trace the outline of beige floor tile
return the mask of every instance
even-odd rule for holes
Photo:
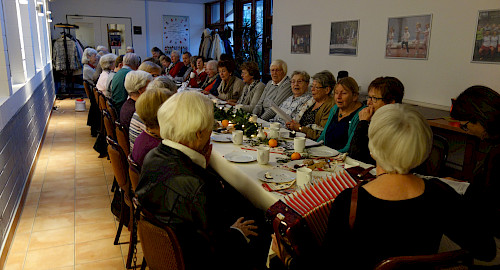
[[[75,184],[77,188],[80,187],[81,187],[102,186],[107,184],[106,179],[107,178],[99,176],[97,177],[80,178],[75,180]]]
[[[66,189],[68,190],[60,189],[62,190],[45,191],[47,192],[42,191],[39,202],[40,204],[44,204],[55,201],[59,201],[72,200],[75,198],[75,193],[74,189]]]
[[[40,193],[34,192],[36,193],[28,193],[26,199],[24,206],[25,205],[26,206],[33,205],[37,205],[40,197]]]
[[[62,200],[64,201],[53,200],[39,205],[36,214],[36,216],[42,216],[55,215],[69,213],[75,212],[75,204],[74,200]]]
[[[9,252],[4,268],[6,270],[22,270],[23,268],[24,263],[26,255],[26,252],[17,253]],[[122,259],[121,257],[120,260]]]
[[[16,233],[9,251],[11,253],[25,253],[27,250],[30,239],[31,233]]]
[[[34,218],[37,210],[37,205],[29,205],[24,207],[21,215],[21,219],[32,218]]]
[[[39,181],[33,182],[33,180],[30,184],[28,192],[28,194],[31,193],[37,193],[41,192],[42,187],[43,183],[43,181]]]
[[[26,258],[25,269],[35,269],[39,270],[44,269],[50,269],[62,267],[70,266],[74,265],[75,257],[74,248],[74,244],[68,245],[55,247],[36,250],[28,251]]]
[[[107,185],[101,185],[103,186],[84,187],[80,187],[76,189],[76,198],[94,197],[95,196],[109,195]]]
[[[74,180],[75,176],[75,174],[74,172],[70,173],[65,173],[63,174],[55,172],[51,172],[46,174],[44,180],[45,181],[44,183],[56,181],[73,180]]]
[[[103,195],[105,196],[99,196],[88,198],[82,198],[76,199],[76,210],[77,212],[82,211],[93,210],[91,209],[105,208],[110,209],[111,203],[108,195]]]
[[[76,243],[91,241],[115,237],[116,233],[116,228],[114,223],[111,219],[109,222],[101,223],[96,223],[80,225],[75,227]]]
[[[74,213],[67,213],[65,214],[56,215],[48,216],[39,216],[35,218],[35,222],[33,227],[33,231],[40,231],[56,229],[67,227],[74,227]]]
[[[125,266],[121,257],[117,257],[117,258],[110,259],[83,264],[77,265],[75,266],[75,270],[85,270],[89,269],[100,270],[121,270],[125,269]]]
[[[97,208],[99,209],[95,209],[84,211],[80,211],[75,213],[75,225],[78,226],[86,224],[97,223],[113,222],[114,220],[114,216],[111,212],[110,208]]]
[[[122,254],[119,246],[113,245],[114,238],[108,238],[99,240],[80,243],[76,243],[76,248],[75,255],[76,265],[82,264],[95,261],[99,261],[118,257],[122,258]]]
[[[36,218],[26,218],[24,219],[20,219],[20,221],[17,226],[16,233],[16,234],[29,233],[32,231],[33,227],[34,219]]]
[[[68,180],[56,181],[51,181],[43,183],[42,192],[53,191],[64,190],[69,191],[74,190],[75,186],[75,180],[71,179],[66,179]]]
[[[75,243],[75,227],[66,227],[59,229],[34,232],[31,234],[31,238],[28,249],[29,251],[34,250],[53,247],[66,245]]]

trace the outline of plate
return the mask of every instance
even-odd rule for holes
[[[216,134],[211,136],[211,140],[215,142],[232,142],[232,138],[231,135],[225,134]]]
[[[285,183],[290,182],[295,180],[296,176],[296,174],[292,172],[286,170],[278,169],[270,169],[272,170],[268,170],[260,171],[257,175],[258,179],[264,181],[264,182],[281,183]],[[272,180],[265,177],[266,173],[268,173],[272,176]]]
[[[315,169],[317,170],[313,170],[313,176],[320,176],[329,175],[338,171],[342,168],[335,164],[331,164],[330,167],[331,165],[330,169],[323,169],[322,171]],[[307,167],[303,162],[307,159],[299,159],[301,160],[297,160],[291,161],[287,163],[286,164],[287,167],[295,170],[294,165],[305,165],[302,167]]]
[[[318,148],[310,148],[309,150],[308,148],[308,152],[311,156],[320,157],[332,157],[337,155],[340,153],[337,151],[332,149]]]
[[[246,163],[251,162],[256,160],[256,156],[246,152],[232,152],[225,155],[223,157],[229,161],[239,163]]]

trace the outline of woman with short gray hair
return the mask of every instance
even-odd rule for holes
[[[115,54],[109,53],[110,54],[106,54],[100,58],[99,63],[103,70],[100,75],[98,80],[96,84],[96,88],[102,92],[105,96],[110,96],[110,93],[108,93],[107,85],[106,84],[110,73],[115,67],[115,62],[117,57]]]
[[[207,77],[204,82],[201,86],[201,90],[202,89],[204,94],[208,94],[211,93],[217,97],[218,93],[217,89],[221,81],[220,77],[218,75],[218,71],[217,67],[218,65],[218,61],[214,60],[209,60],[206,65],[206,69]]]
[[[279,107],[282,111],[292,119],[296,118],[298,114],[303,106],[311,97],[309,90],[310,75],[304,71],[294,71],[291,77],[291,89],[293,94],[282,102]],[[271,119],[271,122],[279,122],[283,126],[285,126],[285,119],[282,119],[280,115],[276,115],[275,117]]]
[[[135,111],[135,103],[141,94],[146,90],[147,86],[153,79],[152,75],[146,72],[141,70],[127,72],[125,79],[124,85],[128,93],[129,97],[126,101],[121,108],[120,115],[120,123],[126,127],[128,132],[130,124],[131,119]]]
[[[93,85],[95,84],[93,77],[98,60],[97,52],[95,49],[91,48],[86,48],[83,53],[82,57],[83,71],[83,80],[87,81]]]

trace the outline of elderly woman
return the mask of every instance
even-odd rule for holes
[[[204,58],[201,56],[196,56],[195,59],[195,68],[194,68],[190,79],[188,85],[189,87],[198,88],[200,87],[202,83],[206,80],[207,76],[207,74],[205,71],[204,64],[205,66]]]
[[[157,47],[153,47],[151,50],[152,56],[154,58],[158,60],[159,60],[162,55],[166,55]]]
[[[217,90],[218,92],[218,98],[223,100],[227,100],[233,102],[237,101],[241,95],[244,85],[243,81],[235,76],[233,74],[235,67],[233,62],[229,61],[220,61],[218,64],[218,72],[221,79],[221,82]]]
[[[258,115],[262,119],[268,121],[277,114],[270,108],[274,104],[278,106],[285,100],[292,95],[290,80],[287,74],[287,63],[280,59],[277,59],[272,62],[270,66],[271,74],[271,80],[267,84],[259,100],[255,106],[252,113]]]
[[[175,51],[172,51],[170,56],[172,61],[172,67],[169,71],[169,75],[173,78],[175,78],[180,71],[184,65],[184,63],[180,61],[180,55],[179,51],[173,50]]]
[[[244,236],[252,238],[256,235],[254,226],[251,221],[245,221],[241,217],[234,222],[226,210],[228,206],[220,179],[210,171],[206,169],[211,151],[210,137],[212,130],[214,118],[213,113],[213,103],[200,93],[188,91],[175,94],[164,103],[158,111],[158,119],[162,141],[160,145],[149,152],[144,161],[136,193],[142,206],[155,216],[157,220],[169,226],[175,231],[182,249],[186,269],[234,269],[242,263],[233,256],[241,257],[247,255],[240,249],[247,245]],[[228,265],[232,259],[235,265]],[[220,243],[214,247],[212,243]]]
[[[107,88],[107,83],[109,75],[115,68],[115,63],[117,56],[114,54],[106,54],[100,58],[99,63],[103,70],[99,77],[98,82],[97,80],[96,88],[102,92],[105,96],[110,97],[111,95]]]
[[[334,96],[336,104],[334,106],[330,111],[329,117],[323,131],[317,141],[323,141],[325,145],[337,150],[343,153],[348,152],[354,132],[359,121],[358,112],[365,107],[358,101],[359,91],[358,83],[351,77],[346,77],[339,80],[334,89]]]
[[[95,49],[91,48],[86,48],[83,53],[82,57],[83,71],[83,80],[87,81],[93,85],[95,82],[93,79],[93,77],[98,60],[97,52]]]
[[[152,62],[148,61],[144,61],[138,68],[138,70],[140,70],[145,71],[149,73],[155,78],[159,76],[161,76],[161,67],[158,65]]]
[[[221,79],[218,73],[217,67],[219,63],[215,60],[211,60],[207,62],[206,67],[207,77],[203,84],[201,85],[201,89],[203,89],[203,93],[205,94],[209,94],[209,93],[215,96],[219,95],[218,94],[217,88],[218,88],[221,81]]]
[[[305,133],[308,138],[316,140],[320,135],[328,120],[329,115],[331,108],[335,105],[335,100],[331,94],[336,82],[334,75],[330,72],[325,70],[314,75],[311,89],[312,99],[306,102],[295,118],[290,122],[286,123],[287,128]]]
[[[253,62],[244,62],[241,67],[241,73],[242,79],[245,84],[243,88],[242,94],[238,100],[237,104],[240,104],[242,109],[247,112],[251,113],[258,102],[264,90],[265,86],[260,80],[260,73],[259,68],[257,63]],[[234,106],[237,102],[228,101],[229,104]]]
[[[359,112],[359,122],[354,134],[351,144],[351,148],[348,155],[357,160],[370,164],[375,164],[375,162],[371,156],[368,147],[368,129],[371,118],[376,111],[384,105],[396,103],[401,103],[404,95],[404,86],[399,79],[392,77],[378,77],[370,83],[368,88],[367,107],[363,109]]]
[[[354,189],[349,188],[341,192],[333,203],[328,222],[328,229],[323,245],[322,262],[340,269],[373,269],[376,264],[390,257],[403,256],[426,255],[437,253],[440,245],[441,238],[445,234],[477,258],[489,260],[495,255],[495,246],[493,237],[482,229],[485,225],[469,216],[470,213],[458,194],[451,187],[437,179],[425,180],[409,172],[427,159],[432,146],[432,132],[425,118],[413,106],[398,104],[390,104],[381,108],[374,114],[369,130],[369,147],[377,165],[376,169],[377,173],[376,179]],[[298,257],[294,268],[299,269],[300,261]],[[286,259],[289,255],[282,251],[280,256]],[[293,260],[288,259],[289,265],[294,266]]]
[[[148,90],[143,93],[137,100],[135,105],[136,109],[136,113],[144,123],[146,128],[136,139],[132,151],[132,158],[141,168],[145,157],[148,152],[158,146],[161,142],[160,130],[158,122],[157,113],[159,108],[173,93],[166,88],[150,88],[148,85]]]
[[[130,122],[135,111],[135,103],[141,94],[145,91],[147,86],[153,79],[152,75],[144,71],[138,70],[136,71],[130,71],[126,76],[124,85],[129,95],[129,99],[125,102],[121,108],[120,115],[120,123],[128,129],[130,125]]]
[[[130,153],[134,148],[135,140],[142,132],[146,130],[146,126],[143,120],[141,119],[136,111],[134,113],[130,122],[129,131],[129,135]],[[158,89],[167,90],[174,95],[177,91],[177,86],[175,82],[165,76],[160,76],[155,78],[152,82],[149,83],[146,89],[145,93],[153,89]],[[136,107],[137,109],[137,104]]]
[[[292,75],[291,83],[291,87],[293,95],[287,98],[279,107],[284,113],[292,118],[295,118],[306,102],[311,98],[311,94],[309,92],[309,87],[310,77],[308,73],[304,71],[294,71]],[[277,115],[270,121],[275,122],[279,122],[283,126],[285,126],[285,120],[278,115]]]
[[[160,57],[160,61],[162,68],[162,75],[168,74],[172,66],[172,62],[169,56],[163,55],[161,56]]]

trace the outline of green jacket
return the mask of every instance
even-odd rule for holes
[[[127,73],[131,71],[131,70],[132,69],[124,67],[126,68],[121,68],[113,77],[111,85],[111,90],[112,100],[117,110],[118,115],[120,111],[123,104],[127,99],[128,97],[128,93],[125,88],[124,83]]]

